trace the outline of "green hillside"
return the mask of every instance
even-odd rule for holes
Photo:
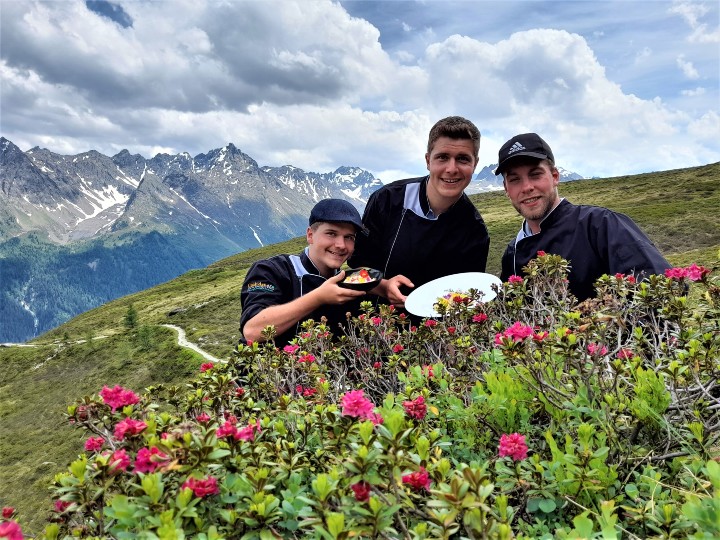
[[[3,479],[0,505],[17,507],[25,532],[38,532],[51,512],[47,488],[53,476],[81,451],[84,438],[68,425],[63,415],[67,405],[78,397],[98,392],[104,385],[122,385],[138,390],[157,384],[182,384],[194,375],[202,361],[200,355],[177,346],[175,332],[159,325],[172,324],[184,328],[189,339],[216,357],[229,357],[238,337],[239,293],[245,272],[254,261],[281,252],[297,252],[305,245],[304,237],[239,254],[200,270],[193,270],[169,282],[111,302],[79,316],[32,341],[29,347],[0,348],[0,361],[5,366],[0,375],[0,475]],[[715,264],[720,238],[720,162],[702,167],[599,180],[587,180],[561,184],[559,192],[573,202],[606,206],[633,216],[674,265]],[[485,218],[491,237],[489,272],[498,273],[500,257],[507,242],[513,237],[522,222],[502,192],[474,195],[472,199]],[[130,328],[123,322],[131,306],[138,314],[137,326]]]

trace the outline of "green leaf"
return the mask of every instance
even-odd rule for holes
[[[396,438],[406,427],[406,423],[405,414],[398,410],[392,410],[385,415],[383,425],[392,434],[392,438]]]
[[[720,463],[714,460],[709,460],[705,465],[709,479],[716,490],[720,489]]]
[[[231,454],[230,450],[223,448],[218,448],[210,453],[207,457],[208,460],[214,461],[218,461],[227,456]]]
[[[161,475],[157,473],[153,473],[145,476],[140,482],[144,492],[151,498],[152,503],[158,503],[164,492],[164,486]]]
[[[593,538],[593,524],[592,520],[587,517],[588,513],[587,511],[573,518],[573,523],[575,527],[574,531],[571,532],[571,535],[575,534],[581,538],[588,539]]]
[[[370,444],[371,439],[375,425],[371,422],[363,422],[359,424],[359,433],[361,438],[363,442],[366,446]]]
[[[533,513],[537,511],[540,507],[540,502],[544,500],[545,499],[533,498],[529,498],[526,504],[526,508],[528,512]]]
[[[418,456],[423,460],[429,460],[429,451],[430,443],[428,439],[423,435],[418,438],[416,444],[416,448]]]
[[[47,526],[44,531],[45,540],[55,540],[58,538],[60,530],[57,524],[54,523]]]
[[[87,458],[84,454],[81,458],[72,462],[69,467],[71,472],[77,479],[83,481],[85,473],[87,469]]]
[[[557,507],[555,501],[552,499],[541,499],[538,504],[539,509],[546,513],[550,513],[556,510]]]
[[[624,489],[626,494],[632,499],[635,500],[639,495],[639,490],[636,484],[632,483],[628,483],[630,484],[626,484]]]
[[[330,513],[327,515],[326,522],[329,532],[333,538],[337,538],[344,530],[344,514],[340,513]]]

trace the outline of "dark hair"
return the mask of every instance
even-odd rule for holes
[[[481,135],[479,130],[471,121],[459,116],[451,116],[439,120],[430,130],[428,141],[427,152],[431,153],[434,143],[441,137],[447,137],[453,139],[473,140],[475,158],[479,157],[479,151]]]

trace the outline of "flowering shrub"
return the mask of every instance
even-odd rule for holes
[[[110,406],[112,412],[121,407],[128,405],[133,405],[139,402],[140,398],[131,390],[125,389],[118,385],[117,385],[111,389],[106,386],[99,392],[99,394],[104,403]]]
[[[469,300],[441,306],[442,316],[412,327],[407,317],[388,306],[364,305],[364,314],[351,320],[349,332],[335,341],[323,321],[306,323],[296,341],[280,350],[271,343],[242,345],[230,361],[204,370],[186,388],[157,386],[142,396],[117,386],[69,406],[68,415],[76,427],[89,431],[84,453],[54,480],[54,516],[43,537],[184,538],[602,538],[711,538],[720,536],[720,466],[717,462],[720,416],[720,283],[703,267],[641,279],[606,275],[597,282],[598,298],[576,303],[567,289],[567,261],[543,253],[527,267],[526,277],[502,285],[495,300],[484,305],[468,291]],[[0,524],[13,535],[12,511]],[[687,302],[694,288],[697,303]]]

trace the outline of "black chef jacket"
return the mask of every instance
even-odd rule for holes
[[[503,255],[501,279],[505,282],[512,275],[523,275],[522,268],[537,256],[538,251],[561,256],[570,262],[571,269],[568,277],[570,290],[579,301],[595,296],[594,282],[604,274],[613,275],[619,273],[628,275],[661,274],[670,266],[651,241],[629,217],[602,207],[582,205],[574,205],[564,199],[541,223],[541,231],[528,237],[522,228],[515,239],[510,242]]]
[[[489,247],[489,234],[480,214],[465,194],[447,211],[437,216],[432,216],[427,199],[426,189],[428,176],[393,182],[373,193],[369,199],[363,217],[363,222],[369,232],[368,236],[358,235],[353,255],[348,262],[351,267],[364,266],[382,270],[386,279],[401,274],[409,278],[416,288],[436,278],[463,272],[485,272]]]
[[[240,323],[240,335],[246,322],[268,307],[287,303],[317,288],[326,281],[308,257],[308,247],[300,255],[278,255],[255,263],[248,271],[241,292],[242,309]],[[281,348],[296,336],[302,322],[309,319],[319,322],[322,315],[328,319],[328,325],[334,335],[340,333],[339,324],[346,322],[346,313],[357,309],[358,303],[352,301],[341,305],[323,305],[297,324],[275,338],[275,344]]]

